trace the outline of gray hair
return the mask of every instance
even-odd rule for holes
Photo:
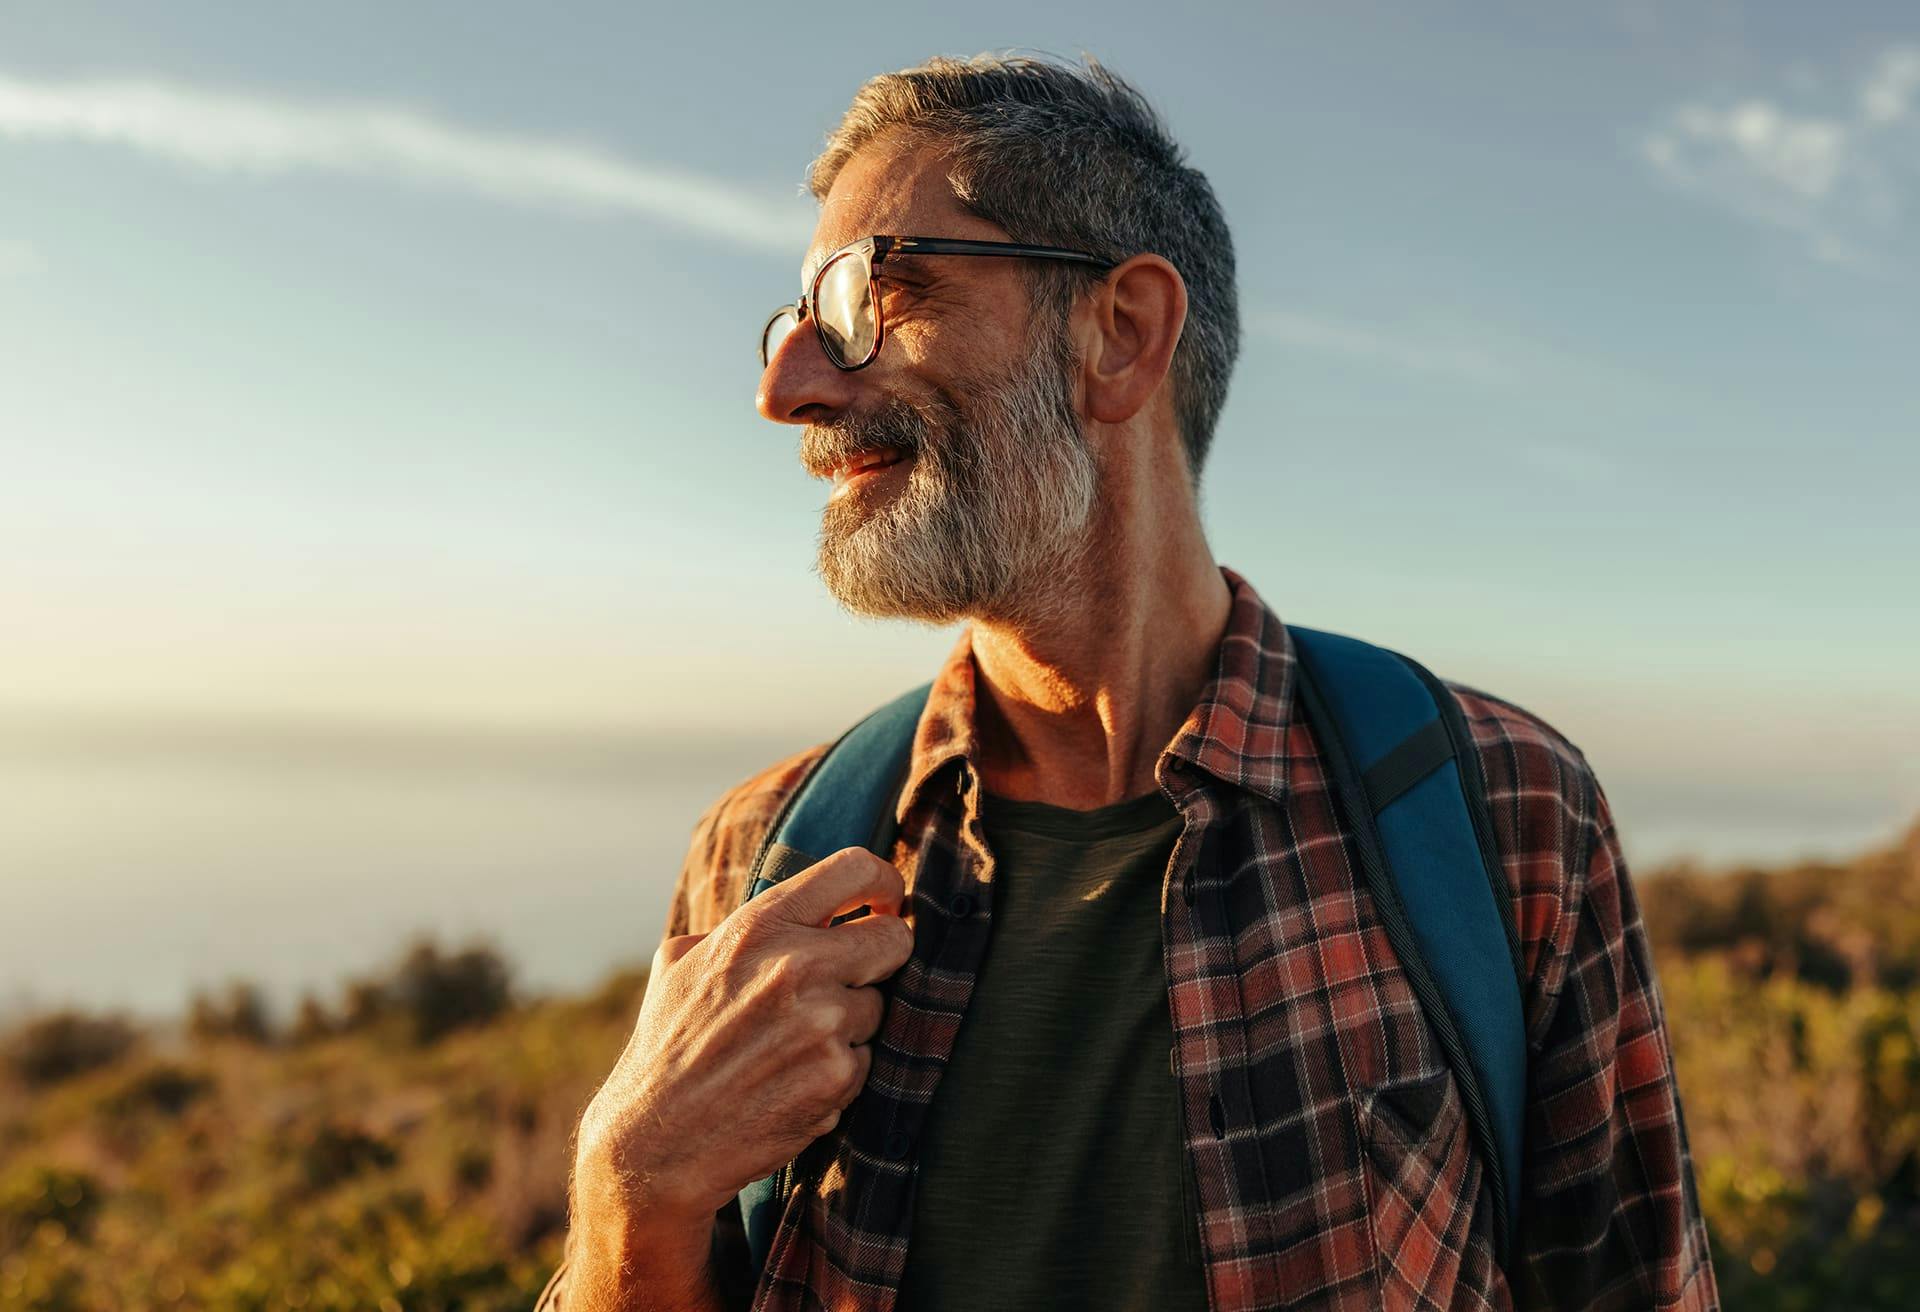
[[[1118,262],[1143,251],[1158,254],[1175,266],[1187,285],[1189,314],[1171,365],[1174,405],[1190,473],[1196,485],[1224,402],[1240,339],[1234,255],[1225,217],[1204,174],[1183,162],[1183,153],[1142,93],[1089,57],[1081,66],[1031,58],[982,55],[966,60],[936,57],[917,67],[874,77],[863,85],[808,174],[808,186],[822,201],[852,155],[883,134],[900,131],[948,150],[949,181],[962,205],[1019,241],[1083,249]],[[1037,308],[1062,325],[1075,299],[1100,276],[1063,262],[1031,261],[1028,274]]]

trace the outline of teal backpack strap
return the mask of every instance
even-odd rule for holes
[[[1478,757],[1456,700],[1431,673],[1408,657],[1349,637],[1288,625],[1300,662],[1302,699],[1359,849],[1363,870],[1394,949],[1448,1058],[1487,1172],[1495,1217],[1496,1259],[1505,1265],[1516,1241],[1526,1088],[1526,1038],[1522,1006],[1523,968],[1509,889],[1495,848]]]
[[[932,686],[930,682],[904,694],[874,712],[843,734],[815,763],[775,816],[750,872],[744,901],[833,853],[849,847],[864,846],[886,859],[893,842],[894,804],[905,781],[914,735]],[[754,1279],[764,1270],[778,1223],[793,1186],[799,1158],[744,1188],[739,1195]],[[866,913],[862,908],[839,919],[852,919]]]
[[[1504,1264],[1513,1247],[1518,1219],[1513,1200],[1520,1173],[1526,1070],[1521,959],[1510,899],[1493,839],[1478,759],[1458,704],[1434,676],[1408,657],[1347,637],[1289,625],[1300,660],[1302,700],[1358,845],[1365,878],[1380,910],[1390,941],[1449,1060],[1486,1170],[1495,1213],[1496,1258]],[[863,844],[884,857],[892,842],[893,808],[910,756],[913,735],[931,684],[905,693],[849,730],[822,756],[776,816],[748,879],[749,898],[834,851]],[[763,1272],[799,1159],[739,1193],[754,1275]]]

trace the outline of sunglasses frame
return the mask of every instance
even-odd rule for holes
[[[873,235],[856,240],[830,253],[814,274],[803,294],[794,302],[780,306],[764,322],[758,342],[763,371],[771,361],[767,346],[768,333],[777,321],[790,314],[795,319],[789,334],[811,319],[824,354],[839,369],[846,373],[864,368],[876,358],[886,337],[885,319],[877,286],[877,271],[890,255],[942,255],[1052,259],[1088,264],[1106,273],[1120,262],[1082,251],[1034,244],[951,238],[892,235]],[[854,364],[843,361],[829,341],[816,310],[816,296],[823,276],[841,258],[855,254],[863,255],[867,262],[868,291],[875,320],[874,341],[865,357]]]

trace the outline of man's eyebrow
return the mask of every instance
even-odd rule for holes
[[[880,277],[891,277],[898,281],[921,285],[930,285],[942,280],[935,262],[916,259],[911,256],[891,258],[880,265],[878,271]]]
[[[924,287],[939,285],[946,281],[937,261],[927,260],[908,254],[895,254],[876,265],[875,275],[882,279]],[[800,283],[803,290],[810,287],[826,257],[818,263],[803,262]],[[831,256],[836,251],[828,251],[825,256]]]

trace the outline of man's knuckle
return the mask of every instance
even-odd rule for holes
[[[830,1098],[839,1101],[858,1072],[858,1061],[851,1047],[844,1040],[830,1044],[820,1065],[823,1086]]]
[[[861,963],[873,977],[878,978],[892,975],[911,957],[914,945],[911,931],[897,928],[876,931],[866,942],[861,955]]]
[[[866,1082],[866,1069],[862,1066],[856,1065],[848,1080],[841,1096],[842,1106],[852,1103],[860,1094]]]
[[[803,959],[791,952],[775,952],[762,957],[755,972],[762,992],[779,1003],[790,1004],[797,999],[806,979],[807,972]]]
[[[746,908],[741,908],[726,918],[713,932],[706,941],[709,955],[725,965],[735,963],[748,954],[758,931],[758,917],[746,914]]]
[[[892,862],[873,854],[869,854],[875,864],[875,874],[882,889],[898,897],[904,896],[904,880],[899,870]]]
[[[848,1058],[839,1098],[842,1105],[852,1101],[864,1087],[871,1062],[871,1050],[863,1047],[858,1049],[847,1048]]]
[[[849,846],[835,851],[817,863],[813,870],[820,873],[836,873],[847,867],[857,867],[865,857],[870,856],[863,847]]]
[[[847,1008],[836,1003],[826,1003],[813,1008],[810,1013],[811,1024],[815,1032],[821,1036],[830,1038],[839,1035],[847,1019]]]

